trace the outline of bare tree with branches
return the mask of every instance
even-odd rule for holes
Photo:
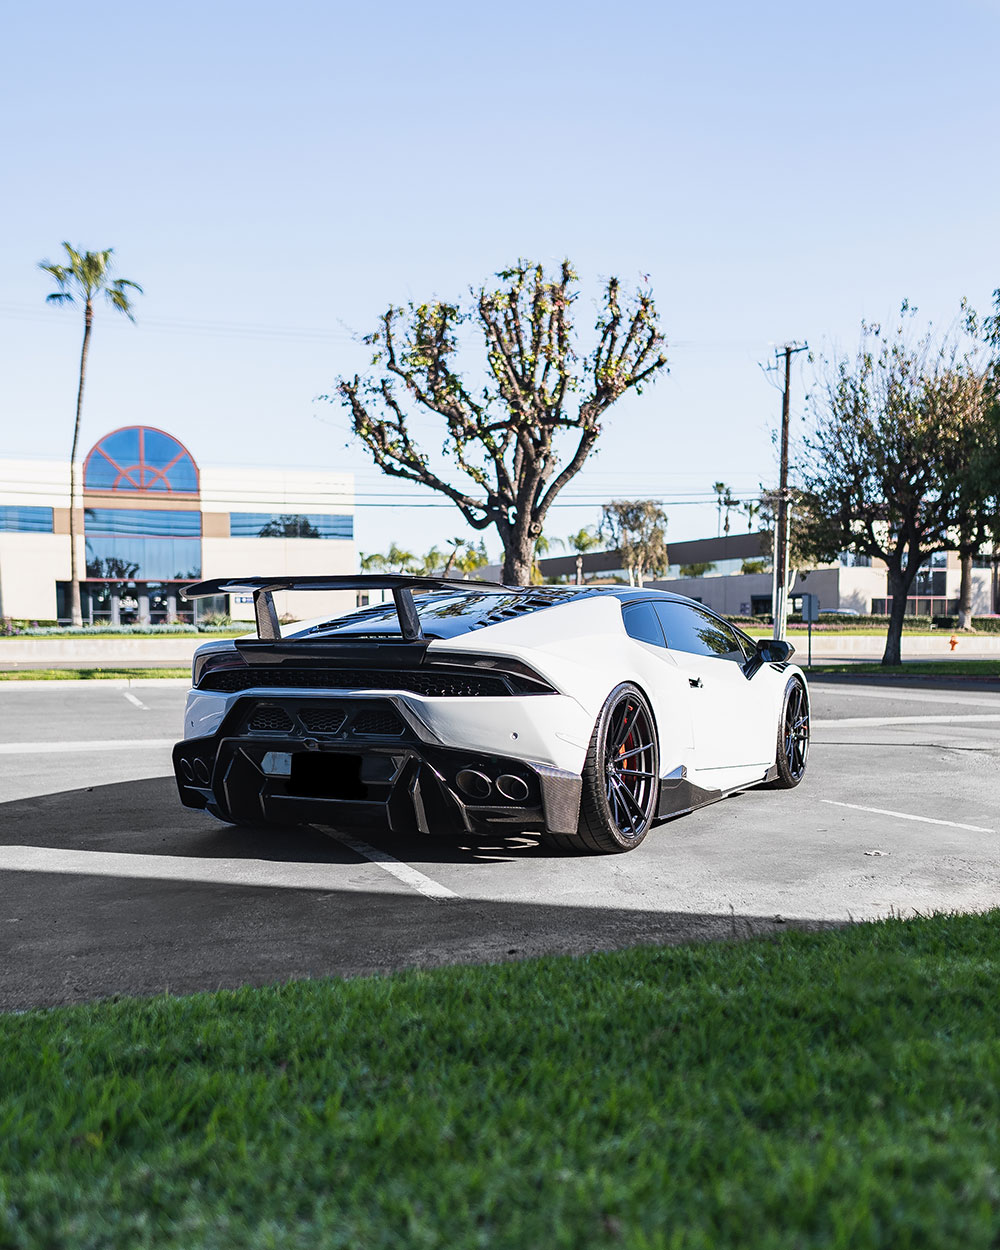
[[[645,577],[661,576],[670,564],[666,539],[667,517],[655,500],[627,500],[610,502],[602,506],[601,534],[605,534],[620,554],[623,566],[628,572],[630,585],[643,586]]]
[[[843,548],[881,558],[887,565],[891,610],[883,666],[901,663],[901,634],[909,593],[919,570],[932,553],[964,546],[977,551],[995,514],[999,467],[996,429],[989,420],[989,377],[979,345],[953,333],[940,342],[929,331],[912,343],[904,324],[913,311],[904,303],[902,320],[893,332],[883,333],[879,326],[864,325],[857,357],[837,359],[811,404],[815,423],[806,443],[806,462],[803,473],[805,514],[800,536],[803,545],[826,557]]]
[[[351,413],[354,430],[383,472],[429,487],[451,499],[474,530],[495,526],[504,548],[503,581],[521,585],[529,584],[535,545],[549,510],[561,490],[582,469],[601,432],[604,412],[628,390],[638,392],[667,366],[652,292],[623,293],[617,277],[607,281],[596,321],[596,346],[581,360],[575,351],[572,312],[578,278],[568,260],[563,262],[557,277],[547,278],[541,265],[522,261],[498,274],[500,286],[474,289],[470,306],[439,302],[388,308],[378,330],[364,340],[374,348],[371,374],[338,379],[337,395]],[[444,422],[444,449],[467,480],[458,485],[436,469],[411,432],[413,411],[431,412]],[[477,322],[485,348],[485,380],[481,388],[467,381],[454,365],[461,326]]]

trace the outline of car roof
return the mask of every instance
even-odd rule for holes
[[[617,586],[544,585],[531,587],[501,587],[470,581],[465,585],[414,595],[414,603],[425,637],[438,639],[455,637],[522,617],[546,608],[601,598],[616,598],[621,602],[660,599],[702,607],[694,600],[658,589]],[[290,636],[319,635],[358,640],[399,637],[399,624],[395,606],[391,603],[373,605],[334,619],[311,623],[301,632]]]

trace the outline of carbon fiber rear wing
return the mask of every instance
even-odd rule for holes
[[[226,594],[252,594],[258,639],[277,640],[282,636],[272,594],[282,590],[311,591],[391,589],[402,636],[405,641],[418,641],[423,635],[412,592],[460,588],[519,589],[504,587],[499,583],[458,579],[386,574],[372,575],[228,578],[204,580],[184,587],[180,591],[182,598],[189,599]]]

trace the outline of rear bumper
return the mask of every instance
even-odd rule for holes
[[[188,738],[174,746],[173,765],[182,803],[238,823],[316,823],[352,829],[382,829],[402,833],[458,835],[544,830],[568,835],[577,831],[582,777],[550,764],[468,748],[432,744],[422,740],[408,721],[397,715],[394,699],[336,698],[336,710],[344,718],[317,722],[318,713],[329,718],[333,701],[269,694],[267,698],[246,695],[232,703],[215,733]]]

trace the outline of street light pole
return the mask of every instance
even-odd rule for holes
[[[773,544],[775,574],[774,584],[773,639],[784,639],[787,627],[787,617],[790,535],[790,517],[788,480],[791,358],[793,354],[807,349],[806,345],[798,346],[790,343],[785,345],[778,354],[784,353],[784,370],[785,374],[782,404],[781,446],[778,503]]]

